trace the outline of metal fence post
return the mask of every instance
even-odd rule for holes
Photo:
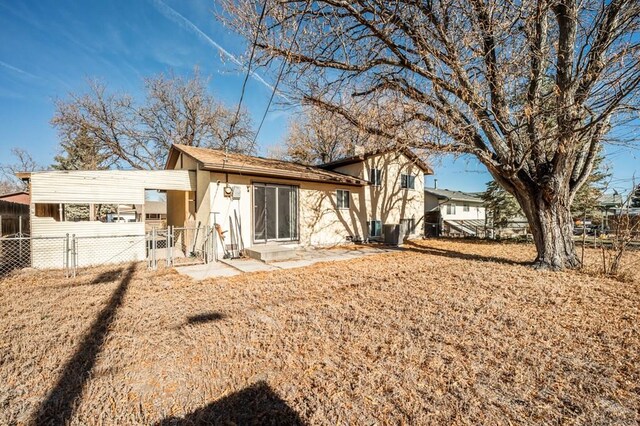
[[[69,235],[67,232],[64,242],[63,246],[64,251],[63,256],[63,264],[65,272],[65,277],[69,279]]]
[[[206,224],[204,228],[205,230],[204,248],[204,259],[206,264],[210,263],[211,250],[210,249],[210,227]]]
[[[72,239],[73,247],[72,260],[73,258],[72,272],[74,279],[76,276],[77,271],[78,255],[78,242],[77,238],[75,234],[73,234]]]
[[[170,252],[171,254],[170,245],[170,226],[168,226],[166,232],[166,257],[165,264],[166,268],[171,266],[170,261]]]
[[[23,258],[22,239],[22,217],[20,214],[18,218],[19,220],[19,231],[18,235],[19,241],[19,259],[21,265],[22,263]]]
[[[151,239],[151,232],[147,232],[145,231],[144,237],[145,255],[145,259],[147,262],[147,269],[151,269],[152,250]]]
[[[151,240],[151,269],[153,270],[157,270],[157,230],[155,226],[152,227]]]
[[[175,246],[175,229],[174,225],[170,226],[170,252],[171,266],[175,265],[174,264]]]

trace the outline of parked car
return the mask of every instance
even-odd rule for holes
[[[584,234],[586,231],[588,234],[588,230],[581,226],[575,226],[573,230],[573,235],[580,236]]]

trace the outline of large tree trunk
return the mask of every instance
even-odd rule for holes
[[[569,197],[555,197],[551,203],[544,198],[542,194],[536,194],[518,193],[517,198],[528,220],[537,250],[537,257],[534,264],[536,268],[558,270],[568,268],[575,268],[581,265],[575,250],[575,246],[573,238],[573,220],[571,215]]]

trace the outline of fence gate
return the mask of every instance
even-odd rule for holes
[[[208,263],[217,258],[216,251],[217,247],[213,228],[208,226],[194,227],[174,227],[170,226],[167,228],[154,228],[147,233],[147,259],[149,268],[153,269],[157,269],[159,265],[165,267]]]

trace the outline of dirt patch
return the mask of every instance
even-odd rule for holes
[[[0,281],[0,424],[46,421],[76,424],[195,424],[199,422],[347,424],[392,423],[429,424],[499,424],[520,423],[635,424],[640,418],[640,338],[637,326],[640,316],[640,277],[637,273],[640,252],[627,257],[627,283],[597,276],[598,251],[587,251],[588,272],[536,272],[525,265],[533,258],[533,246],[520,244],[478,244],[460,241],[427,241],[408,246],[408,250],[291,270],[248,274],[196,283],[171,271],[150,274],[141,264],[134,271],[127,265],[82,272],[78,278],[66,281],[60,273],[25,272]]]

